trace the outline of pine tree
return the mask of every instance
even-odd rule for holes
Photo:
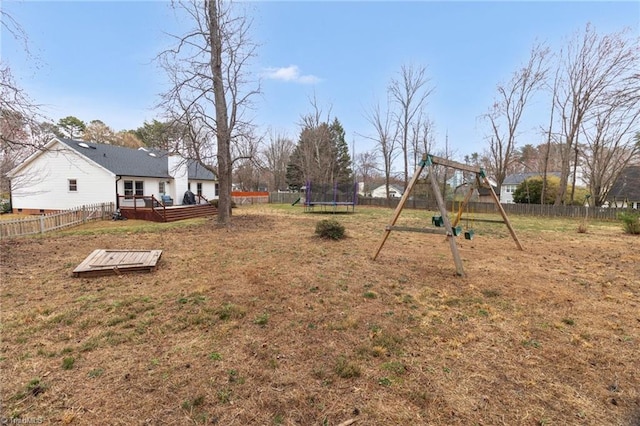
[[[353,182],[353,173],[351,167],[351,160],[347,144],[345,140],[345,132],[337,117],[330,125],[325,122],[305,127],[301,132],[298,142],[290,158],[286,174],[287,183],[291,189],[298,189],[308,182],[325,185],[344,184],[349,184]]]
[[[353,172],[351,167],[352,161],[349,153],[349,149],[345,139],[345,132],[341,124],[337,118],[334,118],[334,120],[330,127],[335,158],[334,176],[334,181],[339,185],[353,184]]]

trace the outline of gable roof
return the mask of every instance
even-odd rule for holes
[[[159,150],[147,149],[136,149],[118,146],[60,138],[56,138],[63,144],[108,170],[117,175],[165,178],[171,178],[168,168],[168,153]],[[215,175],[202,165],[192,160],[188,160],[188,179],[209,180],[215,180]]]
[[[116,175],[125,175],[147,177],[170,178],[167,158],[154,153],[153,157],[145,150],[141,150],[105,144],[101,144],[62,138],[57,138],[60,142],[87,158],[115,174]]]
[[[624,198],[635,201],[640,200],[640,166],[628,166],[622,171],[620,175],[614,183],[607,197],[608,200],[618,199],[619,200]]]

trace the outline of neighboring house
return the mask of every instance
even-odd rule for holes
[[[640,166],[629,166],[624,169],[613,185],[607,197],[607,200],[610,207],[625,208],[633,208],[640,209]]]
[[[387,198],[386,185],[381,185],[371,191],[371,198]],[[404,192],[395,185],[389,185],[389,198],[400,198]]]
[[[485,203],[493,203],[495,202],[493,197],[491,194],[491,189],[487,187],[482,187],[478,188],[478,202]],[[492,185],[494,193],[497,193],[497,186],[493,185]]]
[[[31,156],[9,173],[12,190],[12,206],[14,211],[32,214],[45,213],[94,203],[111,202],[118,204],[118,200],[134,203],[133,196],[154,196],[159,199],[164,195],[169,195],[175,204],[182,204],[183,196],[187,189],[208,199],[218,199],[218,184],[213,173],[194,161],[186,160],[181,157],[146,148],[134,149],[111,145],[59,138],[54,138],[41,150]],[[123,200],[118,195],[130,198]]]
[[[475,188],[473,193],[470,198],[470,202],[491,203],[495,202],[491,194],[491,189],[487,187],[481,186],[477,189],[475,184],[468,183],[464,183],[454,189],[454,200],[459,201],[463,199],[467,196],[469,191],[472,187]],[[493,191],[497,193],[497,186],[493,180],[489,179],[489,182],[493,188]]]
[[[538,172],[533,173],[520,173],[512,174],[507,176],[502,184],[500,194],[499,193],[500,202],[505,204],[514,203],[513,198],[513,194],[519,185],[527,179],[541,176],[542,174]],[[561,173],[555,172],[548,172],[547,176],[554,175],[559,177]]]

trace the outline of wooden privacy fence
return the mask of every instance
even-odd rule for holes
[[[231,191],[232,199],[237,205],[254,204],[265,204],[270,202],[268,192],[254,191]]]
[[[584,217],[587,212],[585,206],[560,206],[533,204],[501,204],[508,216],[516,215],[550,217],[573,217],[577,218]],[[601,207],[588,207],[588,217],[599,220],[618,220],[618,214],[626,209],[621,209]],[[357,205],[396,208],[401,198],[393,198],[389,199],[383,198],[359,197]],[[269,202],[276,204],[290,204],[300,197],[304,197],[304,193],[269,193]],[[431,211],[438,211],[436,200],[414,199],[408,199],[404,208],[415,209],[423,209]],[[497,208],[494,203],[478,202],[470,202],[468,206],[469,213],[477,213],[498,214]],[[446,201],[447,209],[451,212],[457,211],[459,201]]]
[[[86,223],[91,221],[111,219],[115,208],[114,202],[109,203],[100,203],[88,205],[84,205],[73,209],[37,216],[18,219],[4,220],[0,220],[0,238],[4,238],[36,234],[40,234]]]
[[[549,217],[571,217],[580,218],[585,217],[588,208],[588,217],[593,219],[604,220],[618,220],[618,214],[626,209],[621,209],[601,207],[569,206],[561,206],[534,204],[500,204],[509,216],[515,215]],[[365,198],[359,196],[358,204],[363,205],[395,208],[401,199]],[[494,213],[498,214],[497,206],[493,203],[477,202],[470,202],[465,210],[471,213],[483,213],[490,214]],[[435,200],[423,200],[409,199],[404,208],[422,209],[433,211],[437,211],[437,206]],[[447,200],[446,203],[448,211],[453,212],[457,211],[459,202]]]

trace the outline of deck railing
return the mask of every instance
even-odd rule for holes
[[[147,196],[134,195],[132,196],[118,195],[118,205],[120,209],[131,209],[135,211],[139,209],[149,209],[153,210],[155,214],[159,215],[161,218],[166,219],[166,207],[164,203],[153,195]]]
[[[0,220],[0,238],[5,238],[46,233],[51,231],[58,230],[98,220],[111,220],[116,206],[112,203],[100,203],[85,205],[71,209],[47,214],[16,219]]]

